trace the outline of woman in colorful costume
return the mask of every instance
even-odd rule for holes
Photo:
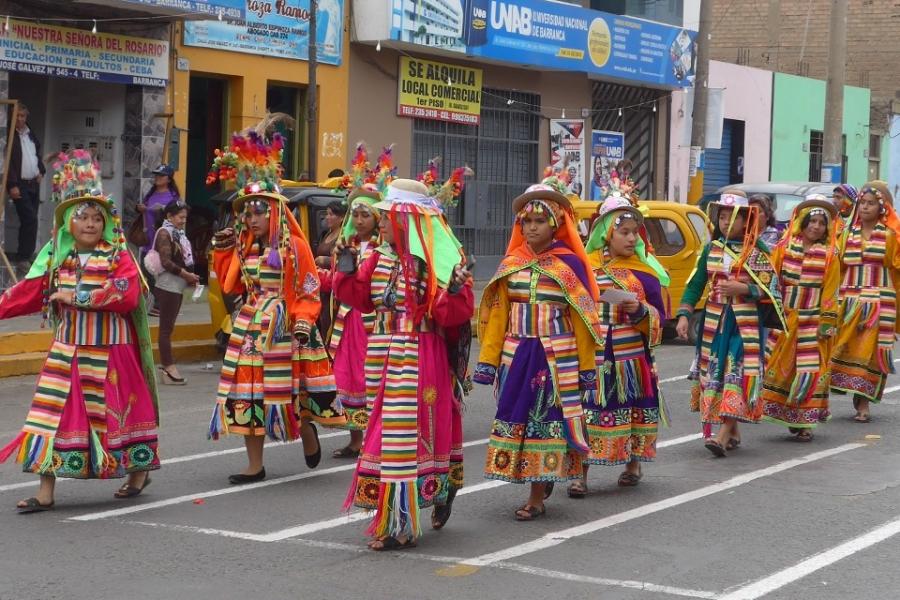
[[[219,180],[236,183],[239,195],[234,202],[235,226],[218,232],[214,240],[213,264],[224,294],[244,295],[245,301],[234,321],[218,385],[216,404],[209,428],[209,437],[217,440],[222,433],[243,434],[248,458],[247,469],[228,478],[234,485],[264,480],[263,449],[265,438],[289,442],[302,436],[306,463],[311,469],[319,463],[321,453],[314,421],[327,426],[343,426],[346,420],[338,405],[330,363],[315,326],[320,309],[319,282],[310,245],[276,184],[276,170],[284,140],[276,133],[270,144],[253,131],[244,136],[234,135],[230,149],[218,151],[207,183]]]
[[[696,354],[688,377],[694,381],[690,409],[700,412],[706,448],[719,458],[740,445],[739,422],[759,422],[763,406],[761,398],[763,376],[765,371],[765,328],[770,327],[784,328],[778,278],[770,261],[767,247],[758,238],[758,208],[750,206],[744,192],[726,190],[717,201],[709,204],[709,216],[715,228],[714,239],[702,249],[693,273],[689,279],[678,311],[677,334],[682,339],[687,339],[688,323],[697,302],[708,291]],[[722,425],[714,439],[711,431],[714,424]]]
[[[374,313],[362,313],[348,304],[340,303],[336,312],[329,344],[337,387],[337,398],[347,416],[347,426],[350,431],[350,440],[347,445],[334,451],[333,458],[358,458],[369,416],[366,394],[365,361],[368,341],[375,319]],[[350,171],[344,178],[344,187],[350,189],[347,197],[348,211],[340,238],[340,246],[350,250],[356,265],[365,263],[380,245],[378,228],[381,212],[375,207],[382,199],[382,193],[393,178],[391,148],[385,148],[374,170],[369,167],[365,146],[360,143]],[[320,271],[323,288],[331,291],[336,264],[330,271]]]
[[[583,479],[572,481],[568,491],[569,497],[584,498],[589,464],[627,466],[618,479],[619,486],[635,486],[642,477],[641,463],[655,460],[658,423],[665,418],[653,353],[662,340],[662,325],[666,319],[666,309],[661,287],[669,285],[669,276],[654,256],[648,252],[641,235],[643,216],[625,197],[612,196],[601,205],[586,247],[601,296],[598,306],[605,348],[598,356],[600,371],[598,394],[585,397],[584,410],[591,451],[584,461]],[[604,301],[603,293],[608,290],[630,292],[631,298],[614,303]]]
[[[900,284],[900,248],[898,244],[900,222],[892,204],[893,200],[886,187],[878,182],[869,182],[861,189],[856,206],[841,239],[842,280],[840,287],[841,306],[838,323],[838,331],[831,357],[831,389],[854,395],[855,421],[864,423],[870,421],[869,402],[880,403],[888,374],[894,373],[893,348],[898,322],[896,317],[898,288]]]
[[[515,511],[516,520],[529,521],[544,515],[547,490],[554,482],[581,479],[583,457],[589,452],[582,405],[584,395],[593,400],[597,392],[596,348],[603,343],[603,329],[597,314],[598,287],[576,228],[572,204],[566,196],[566,177],[548,173],[541,183],[533,185],[513,201],[515,222],[506,255],[485,291],[480,305],[478,332],[481,350],[473,382],[487,385],[496,384],[497,411],[492,426],[485,467],[485,478],[531,485],[527,502]]]
[[[0,318],[9,318],[44,311],[54,330],[52,344],[37,383],[33,403],[21,433],[0,452],[0,462],[15,454],[24,471],[40,474],[40,488],[36,496],[17,503],[21,513],[44,511],[53,507],[55,478],[128,478],[115,494],[118,499],[136,496],[150,483],[149,471],[160,468],[157,437],[158,413],[153,358],[143,294],[145,288],[137,266],[127,248],[113,201],[103,195],[99,169],[88,151],[76,150],[69,155],[60,154],[54,168],[52,200],[56,202],[53,236],[40,252],[25,279],[0,296]]]
[[[836,234],[838,212],[834,204],[821,194],[809,196],[795,208],[785,238],[773,249],[771,261],[781,283],[786,327],[783,331],[775,329],[770,334],[771,353],[768,360],[763,386],[763,414],[766,419],[789,428],[799,441],[811,441],[814,427],[831,417],[828,409],[829,375],[828,365],[833,338],[836,332],[840,264]]]
[[[355,506],[376,511],[367,533],[373,538],[368,546],[375,551],[412,548],[421,534],[420,509],[435,505],[431,527],[439,529],[446,523],[453,497],[463,482],[461,409],[453,391],[447,348],[447,334],[472,318],[474,303],[469,274],[460,266],[464,259],[461,245],[440,215],[422,182],[397,178],[388,188],[382,201],[374,206],[381,211],[380,230],[383,242],[354,274],[336,273],[334,287],[336,298],[363,313],[375,313],[375,321],[368,343],[365,366],[367,398],[371,408],[364,444],[344,508]]]

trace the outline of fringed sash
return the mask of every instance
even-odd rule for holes
[[[250,273],[257,291],[251,294],[235,319],[226,350],[217,390],[217,401],[211,421],[208,437],[215,440],[228,431],[225,415],[225,403],[237,384],[236,375],[243,353],[260,351],[262,359],[265,433],[273,440],[287,441],[295,439],[299,434],[299,424],[292,406],[294,345],[284,298],[280,293],[281,279],[281,268],[269,266],[265,258],[252,255],[245,259],[245,271]]]
[[[844,323],[849,323],[861,312],[860,325],[864,328],[878,327],[878,362],[881,372],[886,374],[895,372],[893,360],[893,347],[895,339],[896,309],[896,294],[889,270],[884,265],[887,249],[887,230],[884,224],[879,222],[875,227],[867,241],[862,239],[862,230],[859,225],[852,227],[848,236],[843,261],[846,268],[841,287],[841,294],[844,299]]]

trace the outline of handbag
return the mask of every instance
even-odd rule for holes
[[[145,247],[149,242],[149,238],[144,228],[143,215],[138,214],[129,227],[126,236],[126,240],[131,244],[138,247]]]
[[[143,263],[146,270],[154,277],[156,277],[164,272],[165,270],[161,262],[161,258],[155,247],[159,231],[163,229],[161,227],[154,236],[153,244],[150,249],[143,258]]]

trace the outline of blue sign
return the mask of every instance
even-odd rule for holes
[[[245,0],[120,0],[127,3],[142,5],[153,8],[169,9],[181,15],[192,13],[211,16],[217,18],[221,15],[223,19],[244,19]]]
[[[184,21],[184,45],[195,46],[284,58],[308,60],[310,0],[280,0],[276,2],[246,0],[246,20],[234,20]],[[317,62],[339,65],[342,59],[343,25],[343,0],[318,0],[317,23]]]
[[[618,162],[624,159],[624,133],[620,132],[593,130],[591,144],[591,174],[590,199],[598,201],[604,198],[612,173]]]
[[[408,11],[405,2],[393,2],[391,39],[463,53],[468,56],[486,58],[510,63],[581,72],[665,86],[682,87],[692,86],[695,67],[695,32],[663,24],[586,9],[576,5],[540,0],[462,0],[452,9],[439,13],[425,8]]]

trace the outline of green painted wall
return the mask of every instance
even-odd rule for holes
[[[824,81],[775,72],[773,93],[772,141],[770,171],[770,181],[807,181],[809,176],[809,143],[811,130],[823,131],[824,127],[825,97],[826,85]],[[864,154],[868,149],[870,98],[870,89],[845,86],[843,120],[843,131],[846,136],[848,164],[845,180],[855,185],[861,185],[867,178],[868,161]]]

